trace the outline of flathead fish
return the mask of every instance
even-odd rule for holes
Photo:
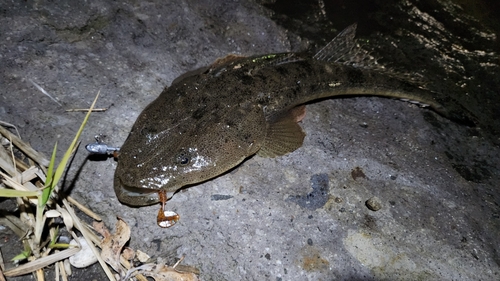
[[[342,96],[380,96],[415,101],[451,119],[469,123],[466,111],[449,97],[444,99],[412,82],[382,70],[369,67],[362,61],[368,56],[360,52],[354,40],[356,26],[352,25],[342,32],[324,48],[314,55],[303,53],[280,53],[247,57],[229,56],[216,62],[210,66],[182,75],[161,93],[159,97],[145,108],[138,118],[121,149],[114,180],[114,189],[119,200],[127,205],[138,206],[149,205],[163,201],[162,208],[168,195],[183,187],[196,184],[218,176],[255,154],[266,157],[276,157],[292,152],[301,147],[305,134],[297,122],[303,118],[305,111],[304,103],[324,98]]]

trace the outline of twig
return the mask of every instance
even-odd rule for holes
[[[18,137],[21,138],[18,130],[16,126],[7,122],[1,121],[0,120],[0,125],[7,127],[14,128],[16,132]]]
[[[13,215],[5,211],[0,211],[0,224],[4,225],[8,227],[20,238],[26,235],[28,228],[20,219]]]
[[[14,176],[16,172],[16,171],[13,164],[11,159],[9,156],[7,151],[1,146],[0,147],[0,168],[1,168],[7,172],[10,176]]]
[[[92,211],[88,208],[77,201],[73,198],[69,196],[67,196],[68,201],[83,212],[92,218],[97,221],[102,221],[102,218],[97,214]]]
[[[68,109],[64,111],[68,112],[87,112],[90,110],[88,109]],[[96,108],[92,109],[92,112],[103,112],[107,110],[107,108]]]
[[[3,272],[5,267],[4,266],[3,256],[1,251],[1,247],[0,250],[0,281],[6,281],[5,276],[4,278]]]
[[[180,263],[184,260],[185,256],[181,256],[181,258],[171,267],[175,269]]]
[[[65,259],[77,253],[81,248],[70,248],[60,252],[41,258],[12,269],[10,269],[4,272],[4,275],[8,277],[12,277],[26,274],[37,270],[61,260]]]
[[[37,269],[36,272],[36,276],[37,276],[36,280],[38,281],[42,281],[46,280],[44,278],[43,268],[39,268],[41,269]]]
[[[62,201],[67,210],[73,219],[76,227],[80,230],[83,236],[87,241],[91,249],[94,254],[98,259],[98,260],[110,281],[114,281],[117,279],[115,279],[113,274],[102,258],[100,254],[95,246],[92,242],[90,237],[91,235],[89,231],[84,227],[82,223],[79,219],[74,212],[73,208],[70,206],[68,201],[64,198],[63,197]]]
[[[11,133],[6,129],[4,127],[0,126],[0,134],[1,134],[8,139],[11,139],[14,145],[23,152],[30,158],[41,165],[42,166],[46,167],[49,165],[50,161],[42,154],[36,151],[30,146],[24,142],[18,137]]]
[[[58,281],[59,279],[60,272],[59,269],[62,265],[62,262],[60,261],[56,263],[55,266],[55,280]]]
[[[60,274],[62,278],[63,281],[68,281],[67,274],[64,266],[64,262],[63,261],[59,261],[61,262],[57,262],[61,265],[60,268]]]

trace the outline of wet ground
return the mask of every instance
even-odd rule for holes
[[[84,143],[92,142],[95,134],[105,134],[107,143],[121,145],[140,111],[178,76],[189,70],[206,65],[230,53],[246,55],[315,49],[323,45],[340,30],[356,21],[365,46],[382,64],[407,75],[427,78],[427,87],[457,100],[476,116],[477,128],[451,122],[429,110],[402,101],[367,97],[325,100],[307,106],[307,115],[301,124],[307,134],[303,147],[287,156],[271,159],[253,157],[225,175],[181,191],[169,203],[168,207],[181,215],[181,221],[171,229],[158,229],[155,220],[157,207],[131,208],[118,203],[112,188],[115,161],[90,161],[81,147],[67,177],[65,189],[100,214],[111,228],[119,215],[132,226],[132,247],[169,260],[185,255],[184,263],[200,268],[202,280],[494,280],[500,279],[500,262],[498,238],[500,234],[500,209],[499,88],[498,24],[491,16],[499,4],[484,2],[463,9],[447,1],[321,1],[307,6],[279,1],[188,1],[169,3],[162,1],[88,2],[74,1],[2,1],[0,8],[0,120],[16,125],[23,139],[29,141],[34,148],[48,155],[57,140],[61,154],[73,137],[84,115],[65,109],[88,107],[97,92],[101,91],[98,107],[108,108],[105,112],[93,114],[82,138]],[[72,280],[104,280],[97,266]],[[5,261],[18,253],[7,250],[10,245],[4,238],[0,243]],[[41,93],[31,81],[39,85],[55,98],[57,103]],[[10,203],[2,201],[0,207],[7,208]]]

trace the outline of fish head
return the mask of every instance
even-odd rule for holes
[[[114,180],[114,186],[118,199],[123,203],[134,206],[150,205],[158,202],[158,191],[166,191],[168,195],[172,194],[180,188],[202,182],[215,177],[227,171],[258,151],[265,138],[265,129],[266,125],[263,110],[257,104],[253,105],[251,103],[223,104],[215,101],[208,103],[199,103],[191,101],[189,107],[180,99],[164,98],[177,96],[164,92],[140,114],[127,139],[121,148]]]

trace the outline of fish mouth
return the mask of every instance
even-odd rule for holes
[[[135,207],[146,206],[156,204],[160,202],[159,194],[158,193],[162,189],[155,189],[143,188],[131,186],[124,184],[121,178],[115,176],[114,187],[115,193],[119,201],[124,204],[131,206],[137,206]]]

